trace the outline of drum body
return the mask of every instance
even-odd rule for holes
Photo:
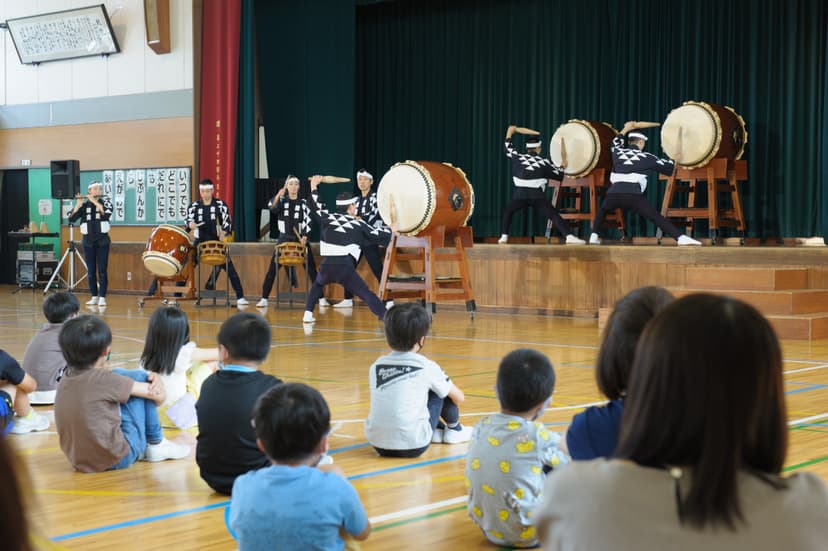
[[[389,226],[392,222],[391,205],[392,201],[399,233],[410,235],[427,234],[441,227],[448,231],[466,225],[474,210],[474,191],[465,174],[462,170],[449,164],[429,161],[405,161],[392,166],[380,181],[377,194],[379,212],[384,222]]]
[[[730,107],[702,102],[688,101],[669,113],[662,127],[661,136],[662,147],[665,153],[683,167],[693,169],[705,166],[714,158],[724,158],[736,161],[742,157],[748,139],[748,135],[744,119]]]
[[[225,265],[227,254],[227,245],[225,242],[217,241],[205,241],[198,244],[199,261],[205,264],[214,266]]]
[[[193,246],[193,241],[189,234],[180,228],[172,225],[160,225],[153,230],[147,243],[146,250],[142,255],[144,266],[155,275],[163,277],[171,277],[180,273],[189,253]]]
[[[580,178],[588,175],[597,168],[604,168],[611,169],[612,165],[611,150],[612,141],[618,132],[610,125],[606,123],[577,119],[573,119],[560,126],[552,136],[550,144],[550,158],[556,166],[561,166],[564,160],[564,148],[566,157],[567,166],[564,170],[565,174],[573,178]]]
[[[278,265],[287,265],[289,266],[304,265],[305,261],[305,246],[298,242],[284,242],[277,245],[276,249],[277,261]]]

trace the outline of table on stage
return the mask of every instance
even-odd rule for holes
[[[38,264],[36,244],[38,238],[59,238],[61,234],[57,233],[20,231],[13,231],[8,233],[9,237],[16,239],[22,239],[27,240],[31,244],[32,260],[32,274],[31,281],[25,283],[21,280],[19,270],[19,264],[16,270],[16,277],[18,284],[18,288],[13,292],[16,292],[24,288],[30,288],[34,291],[38,286]],[[20,261],[18,250],[18,262]],[[57,264],[56,259],[53,263]]]

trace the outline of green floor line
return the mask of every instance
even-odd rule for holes
[[[826,461],[828,461],[828,455],[823,457],[817,458],[797,464],[789,466],[783,469],[783,472],[788,472],[809,466]]]
[[[467,509],[465,504],[451,508],[434,512],[419,516],[401,520],[379,526],[380,527],[373,527],[371,531],[379,531],[427,519],[459,511]]]

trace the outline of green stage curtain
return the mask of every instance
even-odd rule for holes
[[[237,241],[258,241],[256,193],[255,186],[255,145],[256,127],[254,119],[255,96],[254,59],[255,61],[254,34],[253,0],[242,0],[241,5],[239,82],[238,108],[234,182],[235,187],[233,213],[233,218]]]
[[[619,129],[626,120],[664,121],[669,111],[688,99],[732,106],[747,121],[749,180],[742,190],[749,236],[818,236],[828,231],[821,212],[826,200],[826,41],[828,13],[824,0],[691,0],[686,2],[593,0],[411,0],[358,6],[356,14],[356,159],[380,176],[394,163],[408,158],[451,162],[465,170],[476,191],[476,209],[472,221],[477,237],[498,235],[502,210],[511,195],[509,169],[501,143],[508,123],[538,128],[543,133],[545,155],[552,132],[571,117],[607,121]],[[664,186],[651,176],[646,196],[660,207]],[[655,227],[632,216],[632,235],[654,235]],[[659,131],[649,130],[648,151],[661,153]]]

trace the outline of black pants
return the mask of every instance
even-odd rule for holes
[[[362,248],[362,254],[357,262],[357,267],[362,258],[365,258],[371,270],[378,282],[381,280],[383,268],[383,259],[378,246],[376,245],[368,245]],[[346,290],[344,296],[345,299],[352,299],[354,294]]]
[[[264,280],[262,288],[262,298],[268,298],[272,290],[275,278],[277,267],[277,257],[275,253],[271,256],[269,268]],[[312,281],[316,280],[317,271],[313,254],[309,243],[306,247],[307,268],[308,278]],[[283,267],[289,278],[291,287],[297,287],[298,285],[295,267],[286,265]]]
[[[446,425],[454,425],[459,422],[459,407],[449,398],[439,398],[433,391],[429,391],[427,405],[429,412],[429,418],[432,428],[435,429],[442,419]],[[415,449],[405,450],[391,450],[375,447],[375,449],[380,456],[388,457],[411,458],[420,456],[429,446],[427,443],[424,447]]]
[[[592,232],[599,233],[601,225],[607,212],[620,208],[625,211],[631,210],[653,222],[665,233],[676,239],[682,235],[678,228],[651,205],[646,199],[642,193],[607,193],[600,204],[592,225]]]
[[[512,217],[515,212],[530,207],[534,208],[536,215],[540,211],[547,219],[551,220],[563,237],[572,233],[571,229],[546,197],[542,190],[538,189],[518,189],[513,196],[504,213],[502,221],[502,234],[508,234]]]
[[[380,300],[367,286],[356,272],[352,262],[342,263],[327,263],[323,260],[313,285],[309,291],[305,311],[313,311],[318,301],[323,295],[323,286],[332,283],[337,283],[363,300],[380,320],[384,319],[386,308]]]
[[[107,273],[108,265],[108,259],[110,248],[110,239],[106,233],[92,238],[83,237],[82,243],[85,261],[87,266],[88,282],[90,292],[93,297],[105,297],[107,292],[108,277]]]

